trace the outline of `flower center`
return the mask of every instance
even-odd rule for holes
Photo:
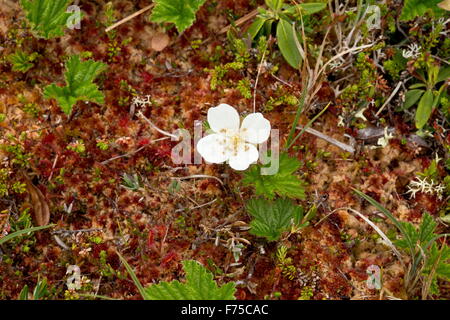
[[[239,150],[240,150],[241,146],[245,144],[245,139],[241,136],[241,132],[233,130],[225,129],[220,130],[220,132],[224,137],[222,141],[221,141],[224,146],[226,151],[230,152],[233,156],[237,156]]]

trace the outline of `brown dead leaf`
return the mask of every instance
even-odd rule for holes
[[[25,178],[26,187],[31,199],[31,203],[34,211],[34,218],[38,226],[44,226],[49,224],[50,216],[50,211],[46,199],[40,190],[35,186],[33,184],[28,176],[24,172],[23,175]]]
[[[449,11],[450,11],[450,0],[445,0],[443,1],[439,3],[438,2],[438,6],[442,9]]]
[[[170,37],[167,34],[159,32],[152,38],[151,43],[151,48],[156,51],[162,51],[168,46],[170,41]]]

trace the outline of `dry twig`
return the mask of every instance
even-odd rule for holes
[[[144,8],[136,12],[121,20],[116,23],[105,29],[105,32],[108,32],[114,29],[124,23],[125,23],[134,18],[151,9],[155,4],[152,3]]]

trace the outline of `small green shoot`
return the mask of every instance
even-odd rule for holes
[[[52,84],[46,87],[44,91],[45,98],[49,99],[53,98],[57,100],[64,113],[70,115],[73,107],[77,101],[89,101],[101,104],[104,103],[104,95],[93,82],[99,74],[106,70],[106,65],[100,62],[92,61],[94,60],[81,61],[79,55],[73,55],[67,62],[65,76],[66,86],[62,87]]]
[[[180,34],[182,33],[193,24],[196,18],[196,13],[205,2],[207,0],[154,0],[156,4],[149,19],[154,22],[161,23],[169,22],[174,23],[177,29]]]
[[[446,280],[450,280],[450,264],[448,263],[450,256],[450,247],[443,243],[442,254],[437,254],[437,240],[450,234],[435,234],[437,224],[432,216],[425,212],[422,221],[418,229],[412,224],[408,222],[403,222],[396,219],[393,214],[386,209],[374,199],[358,190],[353,189],[356,194],[366,200],[384,214],[399,230],[402,236],[401,239],[394,241],[395,246],[406,251],[411,259],[410,265],[405,275],[405,288],[407,293],[411,295],[415,292],[418,283],[423,277],[431,274],[431,279],[423,289],[423,292],[428,292],[429,286],[436,282],[438,277]]]
[[[17,50],[15,53],[8,56],[8,60],[13,66],[12,70],[15,71],[25,73],[34,66],[33,60],[34,62],[37,57],[39,55],[35,52],[31,54],[28,54],[21,50]]]

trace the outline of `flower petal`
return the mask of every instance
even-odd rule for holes
[[[235,108],[227,104],[220,104],[219,106],[215,107],[209,109],[207,118],[210,126],[213,131],[219,133],[219,132],[223,133],[228,130],[235,132],[238,132],[240,123],[239,115]]]
[[[241,170],[245,170],[253,163],[257,161],[259,157],[259,153],[257,149],[254,145],[246,143],[242,143],[239,147],[238,151],[236,155],[232,155],[229,160],[229,164],[233,169],[241,171]]]
[[[261,113],[251,113],[243,120],[241,128],[241,137],[245,139],[248,142],[252,143],[257,144],[265,142],[269,138],[270,134],[271,128],[270,122],[266,119],[265,119]]]
[[[227,160],[228,160],[230,156],[230,152],[226,148],[226,143],[227,139],[225,136],[218,134],[211,134],[199,140],[197,144],[197,150],[200,154],[207,162],[214,163],[222,163]]]

